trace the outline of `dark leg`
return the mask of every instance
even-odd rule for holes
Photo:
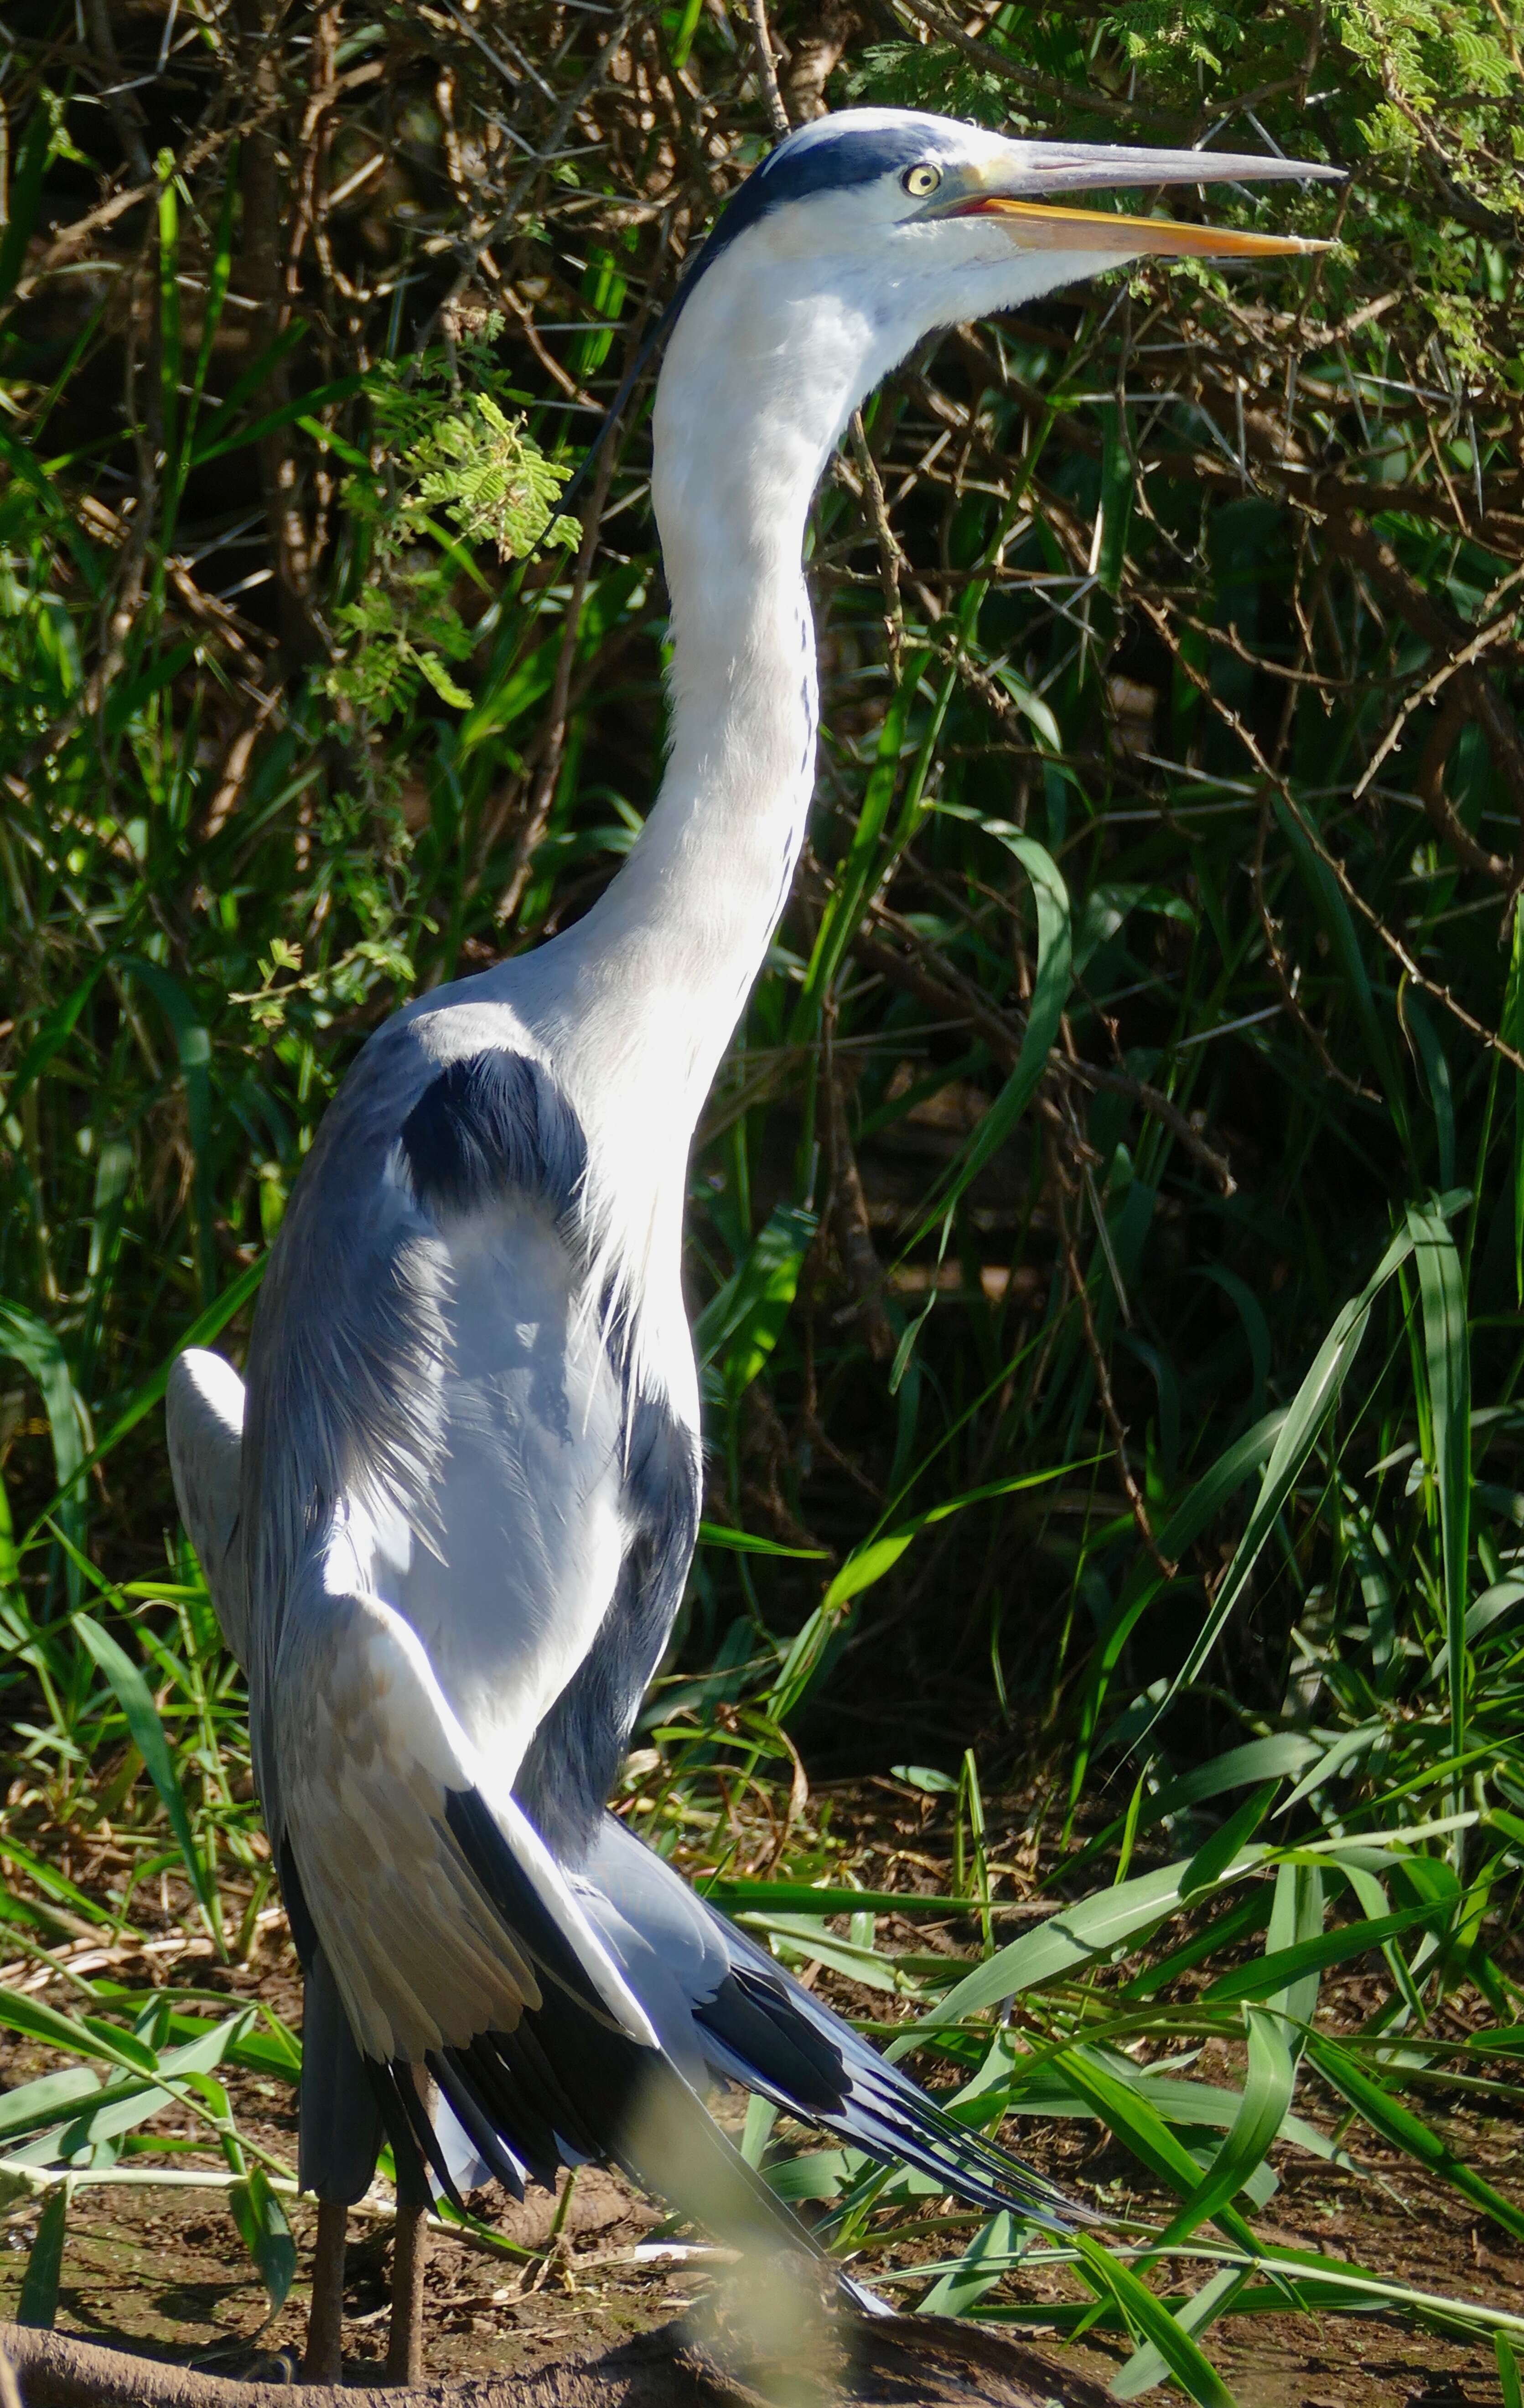
[[[388,2384],[419,2386],[424,2377],[424,2300],[428,2236],[425,2207],[399,2200],[394,2248],[391,2315],[385,2372]]]
[[[391,2314],[385,2372],[389,2384],[415,2386],[423,2382],[424,2284],[428,2236],[426,2201],[415,2203],[399,2190],[394,2251]],[[436,2086],[421,2066],[413,2071],[424,2113],[432,2118],[437,2095]]]
[[[336,2386],[342,2380],[342,2332],[348,2208],[338,2200],[320,2200],[313,2261],[311,2300],[301,2375],[304,2383]]]

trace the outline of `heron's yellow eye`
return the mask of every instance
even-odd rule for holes
[[[901,179],[904,191],[913,197],[926,197],[935,191],[942,181],[942,170],[929,164],[919,164],[906,170]]]

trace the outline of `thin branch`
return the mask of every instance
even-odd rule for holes
[[[785,138],[792,129],[780,87],[766,8],[765,0],[746,0],[761,90],[774,139],[780,141]]]

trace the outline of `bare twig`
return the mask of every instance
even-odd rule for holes
[[[885,631],[893,677],[898,686],[901,674],[905,628],[899,583],[903,556],[890,524],[882,480],[866,435],[860,409],[853,413],[848,426],[851,448],[862,482],[864,503],[875,536],[884,601]]]
[[[884,1274],[873,1243],[860,1173],[849,1132],[843,1078],[834,1042],[835,1012],[833,1001],[825,1010],[823,1082],[827,1110],[827,1127],[832,1218],[842,1262],[858,1300],[856,1312],[870,1354],[878,1363],[892,1359],[896,1346],[895,1333],[883,1302]]]
[[[765,0],[746,0],[760,87],[774,140],[784,140],[792,128],[780,89]]]

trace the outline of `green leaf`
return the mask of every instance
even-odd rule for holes
[[[828,1585],[822,1599],[790,1644],[767,1703],[766,1712],[780,1724],[797,1706],[817,1675],[832,1639],[847,1620],[846,1608],[891,1570],[917,1535],[975,1504],[1043,1485],[1084,1467],[1071,1463],[982,1485],[932,1507],[895,1530],[875,1535],[853,1552]]]
[[[1347,2048],[1316,2034],[1307,2042],[1307,2054],[1327,2081],[1379,2136],[1426,2168],[1485,2212],[1517,2239],[1524,2239],[1524,2213],[1452,2152],[1437,2134],[1364,2071]]]
[[[907,656],[897,687],[879,731],[877,745],[851,846],[839,870],[837,885],[824,911],[789,1032],[794,1042],[807,1042],[813,1030],[820,1003],[839,968],[861,917],[868,894],[881,872],[881,847],[899,781],[900,760],[906,746],[910,716],[931,655],[922,648]]]
[[[195,468],[262,440],[264,437],[304,413],[310,414],[330,404],[352,397],[366,383],[363,376],[351,376],[301,394],[251,422],[237,432],[220,437],[218,430],[244,396],[232,394],[211,420],[207,438],[197,444],[191,456],[191,466]],[[305,327],[287,328],[283,348],[289,350],[303,338]],[[274,346],[268,358],[274,365]]]
[[[1029,1102],[1047,1066],[1073,981],[1070,896],[1062,876],[1048,852],[1035,840],[1002,821],[984,821],[985,832],[998,838],[1021,864],[1030,881],[1038,919],[1038,959],[1025,1032],[1016,1063],[957,1159],[934,1192],[934,1199],[911,1243],[918,1243],[942,1220],[1006,1142]]]
[[[41,194],[41,187],[52,151],[53,120],[43,97],[35,98],[10,177],[6,222],[0,229],[0,308],[7,304],[22,272]]]
[[[76,1491],[91,1436],[87,1411],[78,1392],[60,1340],[50,1327],[23,1308],[0,1299],[0,1354],[20,1363],[40,1391],[51,1438],[55,1475],[61,1495],[70,1500],[61,1517],[65,1530],[78,1543],[83,1528],[83,1500]],[[72,1563],[67,1567],[71,1599],[80,1594],[79,1573]]]
[[[1221,1876],[1260,1826],[1279,1786],[1278,1780],[1262,1783],[1204,1843],[1190,1861],[1182,1885],[1182,1897],[1188,1899],[1196,1891],[1215,1888]]]
[[[1370,1060],[1381,1082],[1393,1121],[1404,1144],[1409,1137],[1402,1088],[1389,1043],[1377,1009],[1376,998],[1353,916],[1332,870],[1319,855],[1299,816],[1284,798],[1272,799],[1273,812],[1320,917],[1344,974],[1344,983],[1364,1033]]]
[[[420,649],[416,654],[417,664],[428,684],[447,703],[456,710],[465,710],[471,709],[474,697],[450,676],[440,657],[433,652]]]
[[[56,2320],[62,2264],[72,2186],[66,2178],[49,2192],[27,2263],[15,2320],[23,2327],[52,2330]]]
[[[1083,2100],[1091,2104],[1112,2131],[1160,2182],[1188,2199],[1201,2186],[1201,2170],[1196,2159],[1173,2133],[1148,2095],[1149,2084],[1110,2064],[1100,2050],[1081,2044],[1063,2051],[1053,2059],[1054,2068]],[[1231,2195],[1217,2199],[1210,2212],[1230,2238],[1246,2246],[1253,2246],[1252,2234],[1241,2215],[1231,2206]]]
[[[192,1154],[196,1254],[203,1308],[210,1308],[217,1295],[218,1265],[215,1232],[216,1207],[211,1175],[213,1127],[210,1036],[201,1013],[181,981],[151,961],[127,956],[120,968],[152,996],[166,1020],[174,1037],[185,1095],[188,1136]]]
[[[1050,1920],[997,1953],[958,1983],[926,2022],[947,2023],[1041,1986],[1149,1931],[1180,1906],[1183,1884],[1194,1860],[1184,1860],[1100,1890],[1074,1904],[1063,1906]],[[1215,1891],[1258,1870],[1272,1852],[1258,1842],[1221,1871]],[[1191,1901],[1198,1905],[1214,1891],[1200,1887]]]
[[[137,2055],[129,2053],[130,2036],[114,2030],[105,2032],[21,1992],[0,1986],[0,2025],[28,2038],[67,2052],[70,2056],[95,2058],[132,2071],[141,2071]]]
[[[98,2077],[87,2067],[76,2066],[37,2077],[0,2095],[0,2142],[32,2131],[57,2119],[60,2111],[79,2104],[80,2099],[98,2095],[101,2087]]]
[[[726,1392],[734,1401],[758,1374],[777,1342],[797,1290],[799,1270],[818,1224],[818,1215],[807,1208],[784,1206],[774,1211],[733,1275],[698,1317],[695,1329],[695,1347],[701,1369],[710,1366],[725,1349],[723,1376]]]
[[[228,2190],[228,2207],[239,2234],[264,2282],[273,2314],[279,2311],[288,2296],[296,2269],[296,2250],[282,2206],[264,2172],[254,2167],[245,2179],[234,2183]]]
[[[1120,593],[1134,497],[1134,467],[1128,443],[1125,413],[1114,401],[1106,409],[1102,454],[1100,505],[1101,524],[1097,564],[1098,579],[1103,590],[1114,596]]]
[[[1381,1946],[1386,1941],[1417,1925],[1447,1921],[1448,1910],[1427,1901],[1380,1917],[1343,1926],[1287,1947],[1274,1950],[1249,1963],[1229,1969],[1213,1981],[1201,1995],[1215,2004],[1272,1998],[1312,1974]]]
[[[1267,2157],[1270,2148],[1281,2131],[1291,2104],[1295,2082],[1295,2065],[1278,2017],[1252,2009],[1246,2012],[1248,2059],[1244,2088],[1239,2111],[1202,2181],[1172,2221],[1159,2244],[1161,2254],[1234,2200]]]
[[[142,1383],[108,1430],[82,1459],[72,1477],[72,1486],[107,1456],[163,1399],[175,1359],[185,1349],[208,1346],[259,1290],[269,1256],[262,1255],[230,1281],[214,1302],[198,1314],[151,1375]],[[34,1521],[29,1538],[50,1519],[65,1514],[69,1490],[64,1487]]]
[[[1009,2212],[1000,2212],[989,2219],[976,2234],[956,2269],[941,2276],[918,2304],[917,2314],[960,2315],[969,2314],[1017,2262],[1021,2255],[1015,2220]]]
[[[891,1893],[816,1886],[798,1882],[772,1882],[757,1879],[708,1879],[699,1875],[696,1885],[706,1899],[727,1914],[781,1912],[795,1915],[827,1916],[860,1913],[913,1915],[923,1912],[942,1916],[972,1914],[978,1911],[978,1899],[902,1892]],[[956,1793],[957,1783],[947,1784]]]
[[[826,1549],[790,1547],[765,1537],[726,1525],[704,1521],[699,1526],[699,1544],[716,1547],[729,1552],[801,1560],[821,1560],[828,1555]]]
[[[160,1716],[143,1674],[117,1641],[85,1612],[74,1616],[74,1627],[116,1696],[130,1733],[163,1804],[192,1884],[214,1934],[220,1929],[215,1885],[194,1842],[185,1800]]]
[[[1179,2330],[1193,2338],[1237,2305],[1248,2280],[1245,2270],[1229,2267],[1211,2277],[1195,2295],[1172,2312]],[[1110,2385],[1111,2394],[1118,2400],[1133,2400],[1167,2380],[1172,2369],[1153,2342],[1143,2342]]]
[[[1466,1641],[1472,1478],[1469,1345],[1464,1272],[1451,1235],[1437,1207],[1410,1209],[1406,1224],[1413,1242],[1420,1295],[1434,1475],[1438,1491],[1446,1637],[1445,1658],[1449,1691],[1451,1752],[1459,1765],[1466,1747],[1469,1658]],[[1458,1810],[1461,1801],[1458,1772],[1451,1784],[1451,1805]]]
[[[247,2009],[199,2034],[181,2046],[158,2055],[155,2069],[159,2081],[129,2080],[108,2086],[50,2138],[52,2151],[39,2162],[68,2162],[99,2143],[117,2139],[179,2101],[175,2091],[166,2086],[209,2071],[247,2034],[254,2011]]]
[[[1115,2258],[1091,2234],[1082,2229],[1074,2235],[1074,2245],[1099,2294],[1114,2301],[1129,2328],[1154,2346],[1166,2368],[1199,2408],[1234,2408],[1232,2396],[1183,2325],[1123,2261]]]
[[[1342,1309],[1284,1417],[1248,1524],[1202,1627],[1156,1708],[1149,1727],[1200,1672],[1242,1596],[1265,1542],[1341,1394],[1365,1334],[1373,1300],[1413,1251],[1416,1237],[1406,1224],[1391,1240],[1362,1292]]]

